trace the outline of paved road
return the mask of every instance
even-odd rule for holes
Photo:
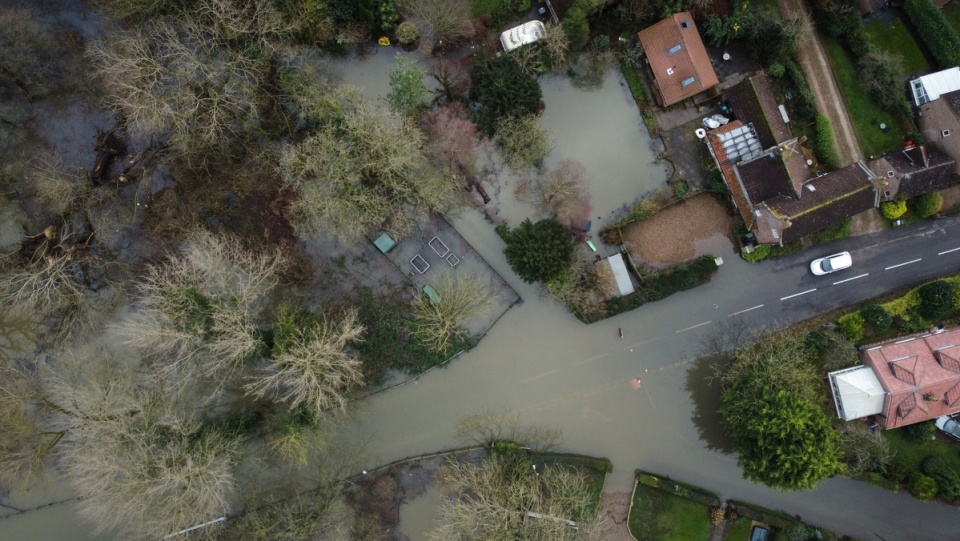
[[[798,53],[798,58],[814,95],[817,109],[828,116],[832,124],[835,135],[835,142],[843,165],[847,165],[863,158],[862,150],[858,143],[855,131],[837,85],[818,33],[811,29],[809,39],[802,39]],[[787,16],[796,16],[810,20],[809,8],[804,0],[777,0],[781,13]]]
[[[455,423],[465,416],[487,408],[504,408],[519,413],[525,420],[562,426],[567,450],[610,457],[616,467],[606,486],[611,493],[629,490],[633,469],[639,467],[703,486],[727,498],[743,499],[798,514],[810,522],[863,539],[904,540],[938,540],[955,538],[960,529],[960,515],[954,507],[914,501],[911,497],[845,479],[825,480],[814,492],[782,493],[743,480],[733,455],[715,451],[724,445],[713,414],[716,405],[697,397],[707,372],[695,361],[698,339],[728,317],[742,317],[752,325],[792,322],[960,269],[960,223],[956,218],[846,240],[775,261],[750,266],[730,253],[713,282],[597,324],[585,326],[538,299],[534,288],[516,280],[500,254],[502,243],[479,217],[466,217],[455,225],[487,260],[513,284],[528,302],[509,311],[478,347],[443,370],[426,375],[418,382],[377,395],[362,404],[360,430],[369,437],[381,463],[450,446]],[[807,266],[811,258],[849,249],[855,262],[853,268],[825,277],[812,277]],[[634,391],[629,382],[637,375],[643,376],[643,388]],[[619,327],[626,332],[625,340],[616,339]]]

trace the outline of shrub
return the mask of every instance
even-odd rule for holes
[[[881,51],[871,51],[861,56],[858,65],[858,70],[860,82],[874,101],[888,111],[908,115],[910,111],[909,106],[905,101],[900,83],[904,76],[902,57]]]
[[[949,23],[941,10],[932,4],[930,0],[906,0],[904,8],[910,20],[929,50],[934,56],[941,68],[948,68],[960,64],[960,36],[957,32]]]
[[[853,341],[858,341],[862,339],[864,334],[864,319],[860,312],[853,312],[855,313],[847,314],[839,318],[838,323],[840,332],[849,339]]]
[[[937,492],[937,486],[935,480],[920,472],[914,472],[910,477],[909,482],[911,495],[916,499],[922,501],[928,501],[935,497]]]
[[[925,318],[929,320],[934,320],[945,316],[954,310],[953,289],[952,284],[943,280],[939,280],[920,287],[918,291],[920,302],[918,309],[918,313]]]
[[[906,426],[901,429],[905,437],[910,441],[917,443],[924,443],[930,440],[935,432],[934,422],[926,421],[924,422],[916,423]]]
[[[528,218],[515,229],[504,236],[507,245],[504,251],[507,261],[513,270],[526,282],[548,281],[557,277],[571,264],[574,251],[573,236],[557,221],[544,219],[533,224]]]
[[[678,265],[662,273],[649,277],[645,277],[642,286],[633,293],[628,295],[614,298],[607,302],[607,318],[615,315],[635,309],[648,302],[652,302],[663,299],[672,294],[698,286],[709,281],[718,268],[712,256],[702,256],[696,260]]]
[[[745,252],[741,252],[742,257],[746,262],[754,263],[762,260],[769,256],[771,251],[770,245],[758,245],[754,247],[753,251],[749,253]]]
[[[960,477],[958,477],[957,472],[946,465],[942,458],[935,456],[929,456],[924,458],[920,465],[920,470],[935,481],[939,497],[946,501],[952,501],[960,496]]]
[[[785,78],[794,91],[792,99],[793,111],[797,117],[808,120],[813,120],[817,115],[817,111],[813,94],[799,65],[794,61],[790,60],[783,63],[785,70]]]
[[[881,203],[880,207],[882,215],[886,218],[892,220],[900,217],[907,212],[907,207],[906,201],[900,200],[890,201]]]
[[[397,26],[396,31],[396,36],[399,42],[404,45],[408,45],[413,43],[419,39],[420,35],[418,27],[414,24],[408,21],[404,21]]]
[[[581,6],[574,5],[565,15],[561,24],[564,31],[567,37],[570,51],[574,52],[579,51],[585,46],[589,39],[590,31],[587,15]]]
[[[940,212],[943,201],[941,194],[938,192],[932,192],[920,195],[914,199],[914,206],[917,213],[920,217],[925,218],[932,216]]]
[[[816,115],[816,152],[820,160],[828,167],[835,169],[840,167],[841,161],[834,142],[834,135],[829,118],[823,114]]]
[[[881,333],[887,330],[892,323],[892,319],[889,313],[881,306],[876,304],[873,304],[866,307],[859,312],[866,323],[870,325],[875,333]]]

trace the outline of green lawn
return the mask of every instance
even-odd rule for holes
[[[956,471],[960,472],[960,446],[938,433],[933,439],[918,443],[911,441],[904,436],[902,429],[886,430],[882,432],[892,448],[896,451],[895,460],[905,466],[907,475],[919,469],[920,462],[927,456],[940,456],[947,466]]]
[[[750,534],[752,521],[745,517],[739,517],[731,523],[729,525],[726,532],[725,541],[748,541]]]
[[[885,24],[880,20],[874,20],[865,26],[865,30],[871,45],[883,51],[901,56],[906,74],[912,74],[930,70],[931,66],[911,34],[905,27],[902,19],[898,19],[890,24]]]
[[[822,35],[823,44],[845,104],[855,129],[861,147],[867,158],[900,148],[902,135],[898,128],[897,120],[895,116],[876,105],[860,85],[855,64],[836,40]],[[881,123],[886,124],[888,128],[885,132],[878,127]]]
[[[637,488],[634,498],[634,504],[629,517],[630,531],[638,541],[706,541],[710,528],[709,507],[640,483]],[[669,479],[663,481],[669,484]]]
[[[956,3],[950,3],[941,10],[950,24],[958,32],[960,32],[960,4]]]

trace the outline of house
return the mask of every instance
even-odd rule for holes
[[[896,428],[960,412],[960,328],[949,330],[938,329],[934,332],[884,343],[861,350],[860,357],[863,366],[829,373],[831,387],[839,417],[847,420],[872,415],[880,426],[886,429]],[[882,401],[876,387],[877,382],[882,389]],[[872,371],[874,378],[870,377],[866,370]]]
[[[918,108],[918,122],[921,132],[928,143],[932,143],[936,145],[950,158],[955,162],[951,172],[953,176],[960,174],[960,131],[960,90],[940,94],[939,98],[925,103]]]
[[[535,42],[544,37],[546,33],[544,24],[540,21],[534,20],[525,23],[505,31],[501,34],[500,40],[504,50],[509,52],[527,44]]]
[[[956,162],[945,154],[934,143],[920,146],[913,146],[897,152],[890,153],[870,161],[866,164],[881,182],[881,201],[893,200],[899,196],[907,198],[944,189],[956,183],[953,174]]]
[[[647,62],[654,76],[654,96],[659,105],[668,107],[700,93],[714,88],[719,82],[690,12],[681,12],[673,15],[639,32],[638,37],[645,54]]]
[[[788,125],[788,117],[776,102],[765,74],[757,74],[728,89],[724,95],[735,120],[708,133],[706,137],[709,152],[716,162],[747,229],[751,231],[759,244],[779,244],[792,242],[802,237],[831,226],[877,205],[878,197],[874,173],[861,162],[824,175],[816,176],[810,168],[811,161],[804,152],[800,140],[793,136]]]

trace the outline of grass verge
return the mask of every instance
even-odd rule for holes
[[[914,471],[918,471],[921,461],[928,456],[939,456],[950,469],[960,472],[960,455],[957,451],[957,446],[938,433],[933,439],[917,442],[908,439],[902,430],[883,430],[882,434],[896,454],[894,459],[902,466],[905,479]]]
[[[691,501],[682,497],[640,482],[637,487],[629,520],[629,527],[632,534],[638,541],[706,541],[710,529],[710,512],[708,506]]]
[[[889,24],[877,19],[864,26],[870,44],[880,50],[901,56],[903,60],[905,71],[909,74],[931,70],[931,66],[918,44],[901,19],[896,20]],[[957,6],[951,3],[951,7]]]
[[[857,74],[856,65],[838,42],[831,38],[822,35],[822,40],[825,50],[861,147],[866,156],[876,156],[886,152],[895,150],[900,147],[902,136],[898,128],[897,118],[874,103],[868,94],[860,84]],[[880,129],[880,124],[886,124],[886,132]]]

